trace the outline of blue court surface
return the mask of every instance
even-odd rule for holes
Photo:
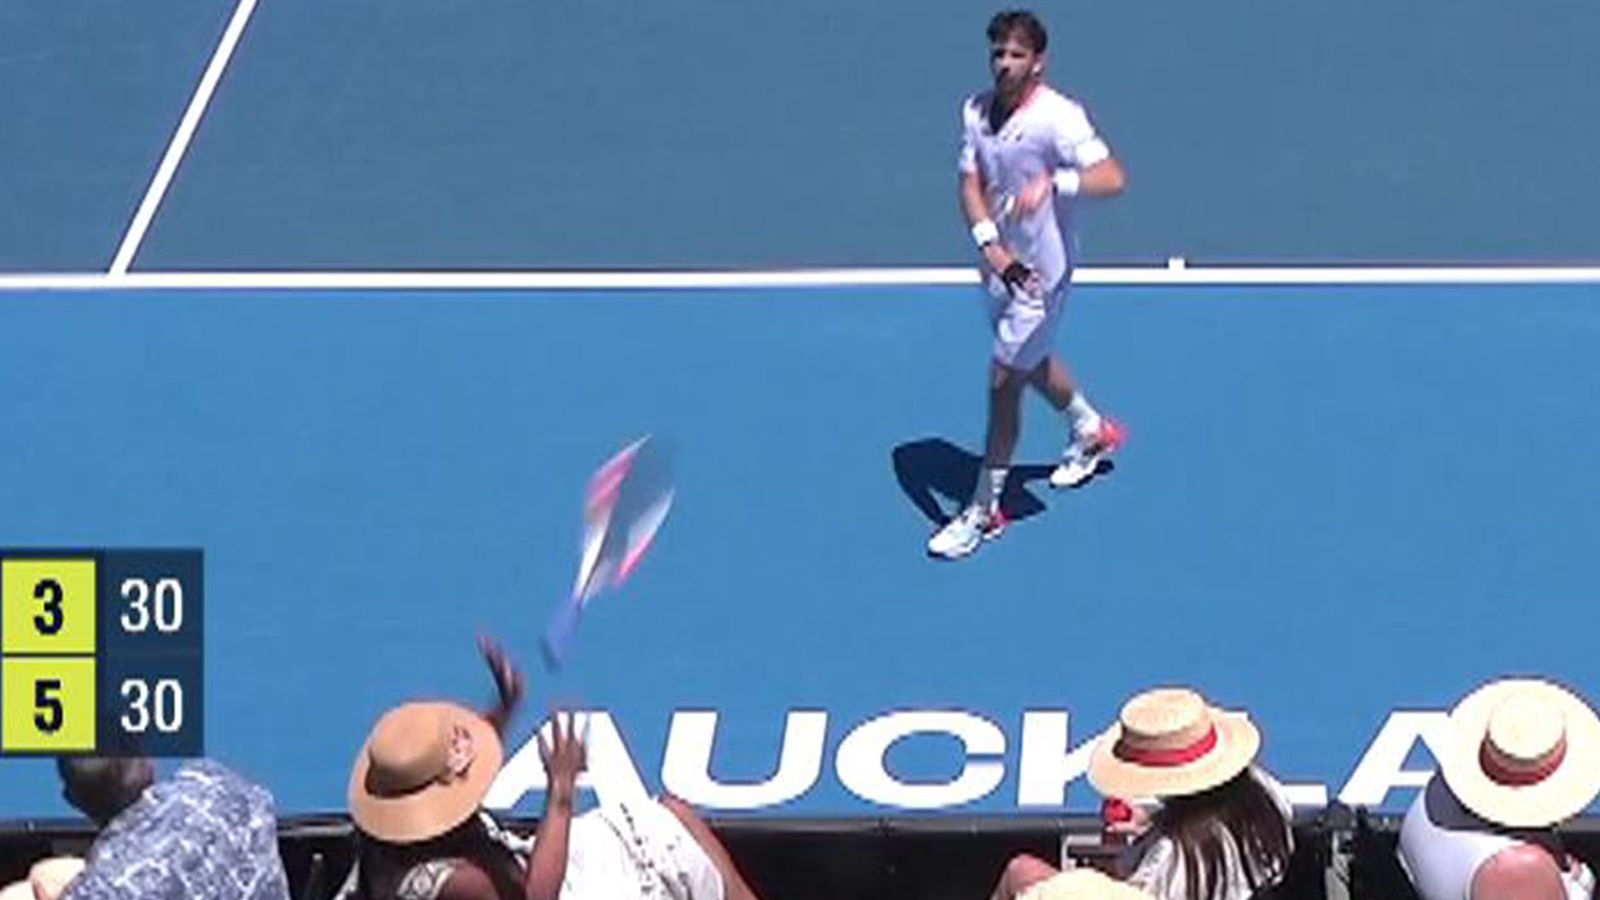
[[[1139,688],[1180,680],[1259,717],[1267,763],[1286,778],[1339,796],[1395,711],[1439,711],[1486,676],[1534,670],[1594,692],[1600,681],[1585,614],[1600,567],[1589,543],[1600,522],[1592,465],[1600,451],[1597,286],[1079,287],[1061,345],[1101,404],[1127,421],[1133,436],[1115,471],[1074,492],[1053,493],[1043,479],[1064,432],[1044,403],[1030,399],[1010,532],[954,565],[923,555],[934,520],[971,488],[981,427],[986,338],[971,287],[601,292],[17,291],[0,297],[0,379],[12,424],[0,463],[0,544],[7,546],[198,546],[206,552],[206,750],[270,784],[287,813],[341,809],[348,759],[379,711],[414,694],[486,700],[490,683],[473,645],[478,630],[499,634],[530,672],[530,704],[512,743],[520,748],[548,701],[607,711],[616,734],[591,726],[602,789],[675,787],[722,814],[831,815],[1022,813],[1094,806],[1070,757]],[[539,670],[537,637],[574,576],[582,484],[600,461],[646,430],[670,437],[679,452],[678,502],[652,554],[622,593],[599,600],[583,624],[573,668],[553,681]],[[7,816],[62,815],[47,761],[7,760],[0,767]],[[531,753],[510,765],[493,800],[532,813],[541,801]]]

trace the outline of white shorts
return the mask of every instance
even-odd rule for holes
[[[986,293],[988,317],[994,332],[992,356],[994,360],[1009,369],[1030,372],[1046,360],[1054,347],[1058,325],[1071,283],[1070,277],[1064,277],[1041,298],[1013,297],[993,278]]]
[[[726,890],[720,873],[709,856],[672,811],[651,799],[608,804],[572,819],[566,875],[561,890],[562,900],[585,900],[594,896],[612,900],[723,900]]]

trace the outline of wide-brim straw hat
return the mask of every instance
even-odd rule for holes
[[[388,711],[375,725],[356,758],[348,785],[348,801],[352,819],[363,832],[385,842],[405,844],[427,840],[447,833],[474,815],[503,763],[503,746],[493,726],[476,712],[449,702],[412,702]]]
[[[1221,785],[1245,770],[1253,761],[1261,745],[1261,734],[1245,713],[1217,709],[1196,691],[1182,686],[1150,690],[1136,695],[1121,708],[1118,721],[1099,737],[1092,752],[1088,770],[1089,781],[1101,794],[1111,797],[1150,799],[1193,794]]]
[[[1438,760],[1440,773],[1453,795],[1470,811],[1492,823],[1515,828],[1542,828],[1580,814],[1600,793],[1600,716],[1576,694],[1561,685],[1537,678],[1507,678],[1485,684],[1461,700],[1450,714],[1449,739]]]

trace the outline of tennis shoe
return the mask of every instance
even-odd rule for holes
[[[969,506],[937,532],[928,542],[928,551],[930,555],[947,559],[957,559],[971,554],[985,541],[1000,536],[1007,523],[1003,512],[998,509],[987,509],[979,505],[974,504]]]
[[[1101,464],[1126,441],[1126,431],[1120,423],[1109,418],[1101,417],[1096,428],[1076,433],[1064,451],[1060,463],[1051,474],[1049,480],[1052,488],[1068,488],[1080,486],[1096,474]]]

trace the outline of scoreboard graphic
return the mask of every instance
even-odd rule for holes
[[[204,632],[203,553],[192,549],[0,550],[0,753],[7,755],[71,755],[191,757],[204,754],[203,636]]]

